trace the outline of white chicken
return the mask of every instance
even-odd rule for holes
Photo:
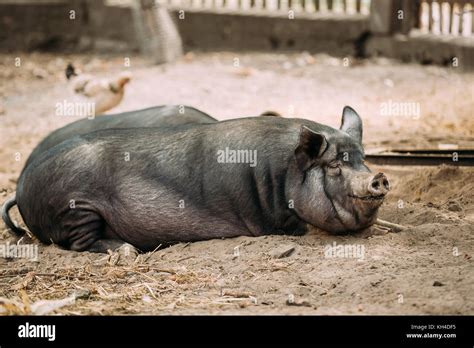
[[[90,99],[94,102],[96,115],[99,115],[115,107],[122,101],[124,94],[124,86],[130,81],[131,77],[130,73],[126,72],[120,73],[119,76],[114,79],[102,79],[86,74],[78,74],[72,64],[68,64],[66,71],[66,76],[71,82],[74,92]]]

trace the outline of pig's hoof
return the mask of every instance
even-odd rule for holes
[[[115,248],[115,252],[119,253],[121,257],[126,257],[124,258],[135,260],[139,253],[138,249],[137,249],[132,245],[128,243],[123,243],[121,246],[116,249]]]
[[[386,228],[379,226],[378,226],[373,225],[361,231],[360,232],[359,237],[364,238],[368,238],[373,236],[382,235],[388,234],[390,230]]]

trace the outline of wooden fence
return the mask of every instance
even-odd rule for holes
[[[406,34],[412,29],[416,29],[436,35],[473,36],[474,22],[473,18],[474,0],[395,0],[391,15],[396,22],[398,15],[397,7],[411,13],[404,13],[408,17],[413,18],[413,22],[403,30]],[[292,10],[296,13],[321,13],[370,14],[371,0],[164,0],[165,5],[173,9],[189,9],[247,11],[256,11],[266,13]]]
[[[231,10],[235,11],[244,10],[242,11],[252,10],[264,12],[270,12],[294,10],[295,12],[314,13],[339,13],[354,14],[358,13],[365,14],[369,14],[370,0],[164,0],[165,4],[174,9],[180,8],[185,9],[189,8],[202,9]]]
[[[474,31],[474,23],[473,18],[474,4],[474,0],[424,0],[418,2],[416,19],[415,24],[415,28],[419,29],[424,32],[428,32],[437,35],[472,36]]]

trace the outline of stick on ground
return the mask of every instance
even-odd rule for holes
[[[375,224],[389,228],[393,231],[395,232],[399,232],[403,231],[407,229],[407,227],[397,224],[386,221],[381,219],[377,219],[375,223]]]

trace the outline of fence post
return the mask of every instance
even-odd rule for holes
[[[398,17],[398,11],[402,9],[402,0],[378,0],[376,1],[371,1],[370,14],[370,30],[375,34],[380,34],[389,35],[401,30],[401,21]]]
[[[315,12],[319,12],[320,10],[320,0],[314,0]]]
[[[408,35],[412,28],[416,27],[419,20],[420,13],[421,1],[419,0],[403,0],[402,7],[403,15],[403,19],[401,25],[401,33],[407,35]]]
[[[330,11],[334,10],[333,9],[333,0],[327,0],[327,9]]]
[[[474,12],[472,12],[471,23],[471,35],[474,35]],[[471,6],[471,10],[474,11],[474,4],[472,5]]]
[[[428,30],[431,34],[432,31],[433,25],[433,4],[432,0],[427,0],[428,8]]]
[[[441,34],[444,32],[445,22],[444,24],[443,7],[443,3],[441,2],[439,2],[439,24],[440,32]]]
[[[459,26],[458,31],[459,35],[462,35],[463,31],[463,26],[464,12],[463,14],[464,8],[464,1],[460,1],[457,5],[458,5],[459,21]]]

